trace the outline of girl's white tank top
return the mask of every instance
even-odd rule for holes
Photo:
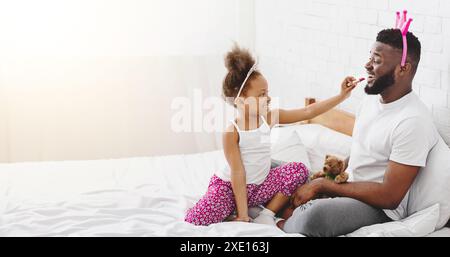
[[[271,158],[270,156],[271,152],[270,127],[262,115],[261,118],[263,122],[260,127],[256,129],[246,131],[239,128],[234,120],[230,120],[236,128],[239,134],[239,145],[241,157],[246,174],[246,184],[261,184],[265,179],[270,171],[271,163]],[[215,173],[216,175],[225,181],[231,181],[231,171],[228,163],[224,168]]]

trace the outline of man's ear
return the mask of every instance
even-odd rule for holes
[[[400,67],[399,71],[399,75],[402,76],[404,76],[412,72],[412,67],[411,63],[407,62],[406,62],[404,66],[398,65]]]

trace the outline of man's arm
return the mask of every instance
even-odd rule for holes
[[[356,199],[380,209],[396,209],[409,189],[418,173],[420,167],[405,165],[390,160],[382,183],[370,182],[353,182],[338,184],[333,181],[325,179],[318,179],[313,181],[298,188],[291,203],[296,207],[313,199],[320,194],[325,194],[334,197],[348,197]]]

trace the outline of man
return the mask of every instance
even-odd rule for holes
[[[420,168],[425,166],[428,154],[438,140],[439,135],[434,125],[429,111],[412,90],[412,82],[420,60],[421,43],[410,31],[407,35],[408,52],[405,66],[401,66],[403,44],[400,29],[387,29],[379,32],[371,51],[371,56],[365,67],[368,74],[367,85],[364,90],[367,94],[357,115],[353,135],[353,141],[347,169],[353,176],[348,183],[338,184],[326,179],[317,179],[298,188],[292,199],[293,206],[297,207],[290,218],[277,224],[288,233],[299,233],[309,236],[335,236],[347,234],[361,227],[401,219],[407,216],[406,207],[409,189],[418,173]],[[313,200],[321,193],[334,198]]]

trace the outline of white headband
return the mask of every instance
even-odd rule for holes
[[[237,95],[234,102],[236,103],[237,98],[239,97],[243,89],[245,84],[250,76],[257,68],[257,60],[252,67],[251,67],[246,76],[246,77],[241,85]]]

